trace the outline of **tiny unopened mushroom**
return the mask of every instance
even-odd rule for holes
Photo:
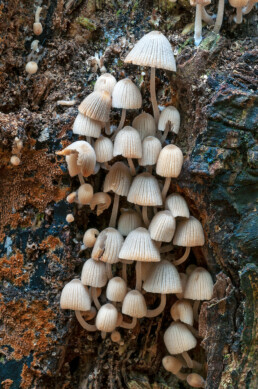
[[[141,113],[141,114],[135,117],[132,123],[132,127],[136,129],[139,132],[141,140],[143,141],[146,137],[150,136],[154,137],[156,132],[156,124],[154,119],[153,116],[148,113],[144,112]]]
[[[35,74],[37,72],[38,68],[38,67],[37,63],[33,61],[29,61],[26,65],[25,68],[26,72],[31,75],[31,74]]]
[[[110,93],[111,96],[113,91],[113,90],[117,82],[114,76],[108,73],[104,73],[98,78],[94,86],[94,91],[106,91]]]
[[[201,375],[194,373],[192,373],[187,376],[187,383],[191,386],[195,388],[205,388],[205,381]]]
[[[131,323],[127,323],[123,321],[120,326],[123,328],[130,329],[134,328],[137,323],[137,318],[141,318],[145,317],[147,312],[147,308],[145,300],[142,294],[137,290],[130,290],[126,295],[123,301],[122,309],[122,313],[126,315],[131,316],[133,319]]]
[[[116,330],[112,332],[110,337],[113,342],[116,343],[120,343],[121,339],[121,335],[119,331]]]
[[[175,321],[179,320],[184,323],[190,325],[188,326],[193,326],[194,321],[193,314],[193,310],[192,306],[189,301],[185,300],[186,299],[183,299],[176,301],[172,306],[170,311],[172,319]]]
[[[35,35],[40,35],[42,33],[43,29],[42,24],[40,22],[40,14],[42,10],[42,7],[37,7],[35,15],[35,22],[33,24],[33,31]]]
[[[93,189],[92,185],[88,184],[84,183],[86,184],[81,185],[78,190],[78,200],[79,204],[86,205],[86,204],[90,204],[91,201],[93,196]]]
[[[98,192],[94,194],[90,203],[90,206],[91,210],[94,210],[97,205],[97,216],[101,215],[104,211],[104,210],[108,209],[111,204],[111,197],[106,193],[102,192]]]
[[[180,372],[181,368],[186,366],[179,360],[179,359],[173,356],[172,356],[166,355],[168,356],[163,357],[162,362],[164,368],[168,371],[175,375],[175,376],[181,380],[186,380],[187,376],[187,374],[183,373]]]
[[[171,131],[176,134],[178,134],[180,126],[180,115],[178,110],[173,106],[168,106],[162,111],[159,119],[158,126],[159,131],[163,132],[163,135],[160,140],[161,144],[166,140],[168,132]]]
[[[85,231],[83,238],[83,243],[86,249],[87,248],[92,248],[94,245],[96,241],[98,234],[99,236],[99,232],[98,230],[94,228],[91,228]]]
[[[73,214],[67,214],[66,219],[66,220],[68,223],[72,223],[74,221],[74,217]]]
[[[21,161],[19,157],[15,155],[12,155],[10,159],[10,163],[14,166],[16,166],[20,165]]]

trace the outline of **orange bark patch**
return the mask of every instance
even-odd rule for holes
[[[1,388],[4,389],[9,389],[13,383],[13,380],[9,379],[5,379],[7,380],[1,382]]]
[[[57,248],[63,246],[63,245],[59,238],[49,235],[48,237],[39,244],[40,249],[46,249],[52,251],[53,251]]]
[[[6,279],[7,280],[13,283],[14,285],[21,286],[23,282],[28,282],[29,276],[30,275],[26,272],[24,273],[23,265],[24,265],[23,255],[19,252],[15,253],[15,254],[8,258],[7,256],[0,258],[0,280]]]
[[[32,373],[30,368],[25,364],[24,363],[23,368],[21,375],[22,380],[20,386],[21,389],[25,389],[30,388],[33,380],[34,374]]]

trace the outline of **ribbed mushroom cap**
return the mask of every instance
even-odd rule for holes
[[[197,343],[196,339],[184,324],[179,322],[173,322],[164,333],[164,342],[167,349],[171,355],[179,354],[183,352],[187,351],[195,347]]]
[[[133,210],[130,209],[126,210],[121,210],[121,214],[118,221],[118,229],[120,233],[124,236],[127,236],[129,233],[137,228],[142,226],[142,220],[140,214]]]
[[[106,296],[108,300],[116,302],[122,302],[127,292],[127,286],[124,280],[120,277],[115,277],[111,279],[110,279],[107,286],[106,292]]]
[[[112,107],[116,108],[129,109],[137,109],[141,107],[142,105],[142,98],[141,93],[139,89],[130,79],[127,78],[122,80],[118,81],[114,88],[112,95]]]
[[[176,65],[172,49],[170,44],[168,40],[161,32],[157,31],[153,31],[143,36],[140,40],[139,40],[131,51],[125,59],[124,63],[132,63],[136,65],[153,67],[158,68],[164,69],[172,71],[176,71]]]
[[[122,247],[119,254],[119,258],[123,259],[139,261],[156,262],[160,262],[160,255],[159,251],[152,240],[148,231],[148,230],[142,227],[140,227],[130,232],[126,238]]]
[[[61,309],[68,309],[75,310],[86,311],[90,310],[91,306],[91,301],[89,293],[88,288],[83,285],[80,280],[76,279],[73,280],[66,284],[62,291],[60,301],[60,305]]]
[[[148,137],[145,137],[142,143],[142,158],[138,160],[140,166],[146,166],[155,165],[157,161],[159,155],[162,148],[161,142],[156,137],[150,136],[146,136]]]
[[[167,124],[169,122],[171,127],[171,131],[177,134],[178,134],[180,126],[180,115],[178,111],[175,107],[172,106],[168,106],[161,112],[158,124],[158,128],[159,130],[164,132]]]
[[[84,246],[89,248],[93,247],[96,241],[98,234],[99,236],[99,232],[98,230],[94,228],[91,228],[85,231],[83,238],[83,244],[86,245]]]
[[[173,244],[179,246],[188,247],[203,246],[205,241],[203,229],[201,224],[197,219],[192,216],[191,215],[189,219],[180,221],[177,226],[175,234],[173,240]]]
[[[182,196],[177,193],[173,193],[166,198],[165,204],[165,208],[169,210],[175,218],[179,216],[182,217],[189,218],[190,216],[188,206],[185,200]]]
[[[169,294],[170,293],[178,293],[182,292],[181,281],[176,267],[166,260],[162,260],[161,262],[157,264],[148,276],[143,285],[143,289],[148,292],[153,293]]]
[[[139,318],[143,318],[147,313],[147,308],[145,300],[142,294],[137,290],[131,290],[131,291],[127,293],[123,301],[122,309],[122,313],[132,317]]]
[[[86,184],[86,183],[80,186],[78,190],[78,199],[79,203],[84,205],[89,204],[92,199],[93,195],[93,188],[90,184]]]
[[[96,141],[94,145],[94,149],[96,154],[96,158],[97,162],[102,163],[110,161],[113,157],[113,143],[109,138],[102,136],[100,136]]]
[[[188,278],[185,289],[184,296],[186,298],[193,300],[209,300],[212,298],[213,290],[213,283],[212,278],[209,272],[205,269],[201,267],[197,267]]]
[[[84,285],[86,285],[94,287],[100,287],[100,288],[106,285],[107,281],[106,267],[104,263],[102,262],[98,262],[90,258],[85,263],[83,267],[81,276],[81,280]]]
[[[105,178],[104,185],[104,192],[107,192],[112,191],[117,194],[121,196],[127,196],[129,191],[132,179],[132,177],[129,169],[124,163],[120,162],[116,162],[111,168]]]
[[[92,251],[92,259],[99,259],[104,262],[112,264],[119,262],[119,253],[124,241],[122,236],[119,231],[112,227],[108,227],[101,232],[98,236]]]
[[[142,146],[140,136],[137,130],[132,127],[128,126],[127,126],[120,130],[116,136],[114,143],[114,147],[113,154],[115,156],[121,155],[126,158],[141,158],[142,154]]]
[[[149,173],[145,172],[147,173],[142,173],[136,176],[133,181],[129,191],[127,199],[129,202],[143,206],[153,206],[162,205],[162,198],[161,193],[157,179]]]
[[[179,320],[184,323],[188,324],[193,327],[194,320],[193,313],[193,309],[191,303],[188,301],[183,299],[175,302],[172,306],[170,311],[172,319],[175,321]]]
[[[95,91],[88,95],[82,102],[79,106],[78,109],[80,113],[91,118],[92,119],[103,122],[107,122],[109,121],[109,117],[111,106],[111,95],[106,91]]]
[[[176,227],[176,224],[175,219],[172,215],[170,211],[160,211],[154,216],[149,226],[149,230],[151,238],[156,241],[163,242],[170,242],[173,238]]]
[[[116,327],[118,316],[118,312],[115,306],[109,303],[104,305],[103,305],[98,312],[95,323],[98,330],[101,331],[108,332],[112,332]]]
[[[70,176],[72,177],[78,174],[78,173],[82,173],[84,177],[87,177],[94,173],[96,162],[96,158],[95,151],[89,143],[85,141],[76,141],[71,144],[63,150],[60,154],[66,155],[66,160]],[[70,156],[69,153],[73,153]]]
[[[179,299],[183,299],[184,297],[185,286],[186,286],[188,276],[186,275],[188,274],[183,273],[179,273],[180,278],[182,287],[182,293],[176,293],[177,298]]]
[[[162,362],[164,369],[176,375],[179,372],[183,365],[181,361],[175,357],[166,355],[168,356],[163,357]]]
[[[105,73],[101,75],[97,80],[94,87],[94,91],[106,91],[110,93],[111,96],[113,91],[113,90],[117,82],[114,76],[108,73]]]
[[[79,113],[76,118],[73,125],[73,133],[76,134],[85,136],[89,136],[94,138],[98,138],[101,134],[102,122],[97,121],[90,118]]]
[[[150,136],[155,136],[156,130],[156,124],[154,119],[153,116],[145,112],[144,112],[139,115],[135,117],[132,123],[132,127],[136,129],[139,133],[142,141],[145,137]]]
[[[172,144],[169,144],[162,149],[157,160],[156,171],[157,174],[163,177],[178,177],[181,171],[183,163],[183,154],[179,147],[176,146]]]

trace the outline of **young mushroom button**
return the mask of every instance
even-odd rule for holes
[[[185,367],[184,363],[182,362],[177,358],[175,357],[166,355],[162,360],[163,367],[168,371],[175,375],[175,376],[181,380],[186,380],[187,376],[188,375],[180,372],[180,371],[182,367]]]
[[[131,316],[133,319],[131,323],[122,322],[121,327],[124,328],[130,329],[134,328],[137,322],[137,318],[141,318],[145,317],[147,312],[147,308],[145,300],[142,294],[137,290],[130,290],[126,295],[123,302],[122,309],[122,313],[126,315]]]

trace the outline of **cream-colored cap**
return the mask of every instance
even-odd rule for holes
[[[113,154],[115,156],[121,155],[126,158],[141,158],[142,154],[142,146],[140,137],[138,131],[133,128],[134,127],[127,126],[120,130],[116,136],[114,143],[114,147]]]
[[[142,141],[146,136],[155,136],[156,130],[156,124],[154,119],[153,116],[145,112],[142,113],[135,117],[132,123],[132,127],[136,129],[139,133]]]
[[[95,138],[97,138],[101,135],[102,122],[97,121],[90,118],[81,114],[82,113],[78,113],[73,125],[73,133],[78,135],[87,136]]]
[[[170,211],[161,211],[157,213],[156,214],[151,221],[149,228],[150,235],[153,240],[160,242],[170,242],[173,238],[176,227],[176,224],[175,219],[172,215]]]
[[[133,210],[129,209],[121,209],[121,214],[118,220],[118,229],[120,233],[124,236],[127,236],[129,233],[137,228],[142,226],[142,221],[141,217],[139,213]]]
[[[183,366],[182,362],[177,358],[172,356],[166,355],[168,356],[163,357],[162,362],[164,369],[176,375],[180,370]]]
[[[181,195],[177,193],[172,193],[174,194],[170,194],[166,199],[165,204],[165,208],[169,210],[175,218],[179,216],[182,217],[189,218],[190,216],[188,206],[185,200]]]
[[[137,290],[131,290],[131,291],[127,293],[123,301],[122,309],[122,313],[132,317],[139,318],[143,318],[147,313],[147,308],[145,300],[142,294]]]
[[[176,71],[176,65],[174,57],[172,48],[168,40],[161,32],[157,31],[152,31],[145,35],[139,40],[131,51],[125,59],[124,63],[132,63],[136,65],[153,67],[158,68],[164,69],[172,71]]]
[[[113,90],[112,97],[112,107],[116,108],[129,109],[137,109],[141,107],[142,105],[142,98],[141,93],[139,89],[130,79],[126,78],[125,79],[118,81]]]
[[[127,292],[127,286],[124,280],[120,277],[114,277],[109,280],[106,291],[106,296],[108,300],[116,302],[122,302]]]
[[[235,8],[241,8],[246,6],[249,0],[229,0],[230,5]]]
[[[66,284],[62,291],[60,301],[60,305],[61,309],[67,309],[83,311],[87,311],[91,309],[91,301],[89,292],[87,287],[86,287],[82,284],[80,280],[76,279],[73,280]]]
[[[180,126],[180,115],[178,110],[173,106],[168,106],[161,112],[158,124],[158,129],[163,132],[165,131],[167,123],[169,123],[171,127],[171,131],[175,133],[176,134],[178,134]]]
[[[167,349],[171,355],[179,354],[189,350],[195,347],[196,347],[197,342],[195,338],[190,331],[183,323],[177,322],[173,322],[164,333],[164,342]]]
[[[102,192],[98,192],[94,194],[90,203],[90,206],[91,210],[94,210],[97,205],[97,216],[101,215],[104,211],[104,210],[108,209],[111,204],[111,197],[106,193]]]
[[[78,200],[80,204],[85,205],[90,203],[92,199],[93,195],[93,189],[92,185],[88,184],[85,183],[80,186],[78,190]]]
[[[129,191],[132,179],[132,177],[129,168],[122,162],[116,162],[111,168],[107,175],[106,175],[104,183],[104,192],[107,192],[112,191],[117,194],[121,196],[127,196]]]
[[[204,381],[203,377],[196,373],[192,373],[187,376],[187,382],[191,387],[198,388],[205,388],[205,379]]]
[[[143,289],[148,292],[153,293],[169,294],[170,293],[178,293],[182,292],[181,281],[176,267],[166,260],[163,260],[159,263],[158,263],[150,273],[147,278],[143,285]]]
[[[97,79],[94,87],[94,91],[106,91],[110,93],[111,96],[113,91],[113,90],[117,82],[114,76],[108,73],[104,73]]]
[[[128,195],[127,199],[129,202],[143,206],[153,206],[162,205],[162,198],[161,193],[157,179],[149,173],[145,172],[147,173],[142,173],[136,176],[133,181],[130,189]]]
[[[141,261],[156,262],[160,262],[160,255],[159,251],[152,240],[148,231],[148,230],[142,227],[139,227],[129,233],[124,242],[119,254],[119,258],[129,260]]]
[[[94,145],[94,149],[96,154],[96,158],[97,162],[102,163],[110,161],[113,157],[113,143],[109,138],[102,136],[100,136],[96,141]]]
[[[180,221],[177,226],[175,234],[173,240],[173,244],[179,246],[188,247],[203,246],[205,241],[203,229],[201,224],[197,219],[192,216],[191,215],[189,219]]]
[[[155,165],[158,159],[158,157],[161,151],[162,147],[161,143],[158,138],[152,136],[148,136],[146,137],[145,137],[142,143],[142,158],[138,160],[140,166],[146,166]]]
[[[182,287],[182,293],[176,293],[177,298],[179,299],[183,299],[184,297],[185,286],[186,286],[188,276],[186,275],[188,274],[183,273],[179,273],[180,278]]]
[[[92,258],[96,260],[99,259],[104,262],[112,264],[119,262],[119,253],[124,241],[122,236],[119,231],[112,227],[108,227],[101,232],[98,236],[92,251]]]
[[[92,119],[103,122],[108,122],[109,120],[110,111],[111,107],[111,95],[106,91],[95,91],[88,95],[82,102],[79,106],[78,109],[80,113],[91,118]]]
[[[192,306],[190,302],[184,299],[183,299],[176,301],[172,306],[170,312],[171,316],[174,321],[180,321],[187,324],[191,326],[193,326],[194,320],[193,314],[193,310]]]
[[[108,303],[104,305],[103,305],[98,312],[96,318],[96,323],[95,321],[96,326],[99,331],[108,332],[112,332],[116,327],[118,316],[118,312],[115,306],[109,303]]]
[[[91,228],[85,231],[83,238],[83,244],[84,244],[86,248],[92,248],[94,245],[96,241],[98,234],[99,236],[99,232],[98,230],[94,228]]]
[[[193,300],[209,300],[212,298],[213,290],[213,281],[211,276],[209,272],[205,269],[201,267],[197,267],[188,278],[185,289],[184,296],[186,298]]]
[[[157,160],[156,171],[157,174],[163,177],[178,177],[181,171],[183,163],[183,154],[179,147],[176,146],[172,144],[169,144],[162,149]]]
[[[81,276],[81,280],[84,285],[86,285],[94,287],[100,287],[100,288],[106,285],[107,281],[106,267],[104,263],[103,262],[95,261],[94,259],[90,258],[85,262],[83,267]]]

